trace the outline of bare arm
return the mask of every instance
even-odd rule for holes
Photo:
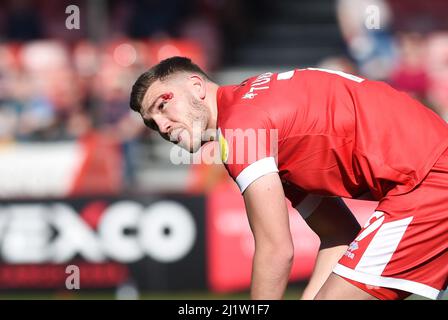
[[[259,178],[250,185],[244,192],[244,198],[248,217],[255,241],[255,252],[253,260],[251,290],[251,299],[282,299],[287,285],[293,260],[294,251],[292,239],[290,231],[288,212],[282,185],[279,177],[277,173],[272,173]]]

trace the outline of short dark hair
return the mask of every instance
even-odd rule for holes
[[[185,72],[198,73],[205,77],[206,80],[210,80],[209,76],[198,66],[192,62],[190,58],[184,57],[176,56],[164,60],[160,62],[139,76],[139,77],[133,85],[130,97],[130,105],[131,109],[137,112],[140,112],[144,96],[150,86],[157,80],[163,80],[172,75],[179,72]]]

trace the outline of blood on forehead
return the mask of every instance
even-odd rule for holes
[[[164,100],[169,100],[173,98],[173,93],[171,92],[163,94],[162,93],[161,98]]]
[[[171,92],[167,92],[169,93],[164,93],[159,95],[154,99],[149,107],[145,113],[150,113],[156,106],[157,101],[161,98],[161,99],[165,101],[169,100],[173,98],[173,93]]]

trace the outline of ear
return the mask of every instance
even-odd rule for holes
[[[194,74],[190,76],[190,86],[193,92],[193,95],[197,98],[201,100],[204,100],[206,95],[206,84],[204,79],[198,75]]]

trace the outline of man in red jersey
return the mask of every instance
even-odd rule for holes
[[[132,88],[130,107],[140,113],[146,124],[167,139],[194,153],[207,141],[218,140],[222,161],[242,192],[250,225],[255,239],[251,291],[252,299],[281,299],[287,284],[293,257],[293,247],[285,198],[289,199],[320,238],[321,244],[313,274],[304,294],[304,299],[402,299],[413,293],[434,299],[440,297],[447,284],[448,266],[448,126],[441,118],[417,101],[381,82],[371,81],[342,72],[310,68],[278,73],[267,73],[250,78],[238,85],[220,87],[187,58],[175,57],[163,61],[140,76]],[[380,201],[377,209],[362,229],[340,198],[366,198]]]

